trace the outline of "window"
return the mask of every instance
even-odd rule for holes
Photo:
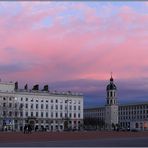
[[[56,105],[56,109],[58,109],[58,105]]]
[[[74,118],[76,118],[76,113],[74,113]]]
[[[51,117],[53,117],[53,112],[51,112]]]
[[[36,117],[38,117],[38,112],[36,112]]]
[[[10,116],[12,116],[12,112],[10,110],[9,115]]]
[[[80,118],[80,112],[78,115],[78,118]]]
[[[58,117],[58,113],[56,111],[56,117]]]
[[[135,128],[139,128],[139,126],[137,122],[135,125]]]
[[[28,104],[25,104],[25,107],[28,108]]]
[[[18,114],[16,113],[18,112],[15,112],[15,116],[16,118]]]
[[[6,103],[3,103],[3,107],[6,107]]]
[[[41,104],[41,109],[43,109],[43,104]]]
[[[15,108],[17,108],[17,103],[15,103]]]
[[[33,99],[31,99],[31,102],[33,102]]]
[[[11,108],[12,107],[12,103],[9,103],[9,107]]]
[[[110,93],[110,97],[112,97],[112,90]]]
[[[53,100],[51,100],[51,103],[53,103]]]
[[[46,104],[46,109],[48,109],[48,104]]]
[[[28,112],[25,113],[26,117],[28,117]]]
[[[21,101],[23,101],[23,98],[21,98]]]
[[[31,104],[31,109],[33,109],[33,104]]]
[[[63,107],[61,104],[60,107],[61,111]]]
[[[80,106],[78,106],[78,110],[80,110]]]
[[[48,100],[45,101],[48,103]]]
[[[76,110],[76,106],[74,106],[74,110]]]
[[[69,110],[73,109],[72,108],[71,104],[69,107]]]
[[[52,104],[51,109],[53,109],[53,105]]]
[[[20,112],[20,116],[22,117],[23,116],[23,112]]]
[[[36,102],[38,102],[38,99],[36,99]]]
[[[33,112],[31,112],[31,117],[33,117]]]
[[[6,116],[6,111],[3,111],[3,116]]]
[[[40,101],[43,102],[43,100]]]
[[[9,100],[10,101],[13,99],[10,97]]]
[[[58,103],[58,100],[56,100],[56,103]]]
[[[72,115],[71,116],[71,112],[69,115],[70,119]]]
[[[43,112],[41,112],[41,117],[43,117]]]
[[[48,117],[48,112],[46,112],[46,117]]]
[[[36,109],[38,109],[38,104],[36,104]]]
[[[26,98],[26,101],[28,101],[28,98]]]
[[[3,100],[7,100],[6,99],[4,96]]]
[[[60,113],[60,117],[62,118],[62,113]]]

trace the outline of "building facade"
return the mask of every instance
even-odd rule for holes
[[[106,90],[107,94],[107,98],[106,105],[101,107],[94,108],[90,108],[84,109],[84,120],[87,118],[93,119],[94,118],[98,119],[98,123],[100,120],[100,119],[104,120],[104,128],[107,129],[114,129],[116,125],[120,128],[125,129],[129,129],[144,130],[148,130],[148,102],[140,103],[136,103],[123,105],[118,103],[117,96],[117,88],[115,84],[111,82],[113,82],[113,78],[111,77],[109,86],[108,84]]]
[[[61,131],[68,129],[79,129],[82,127],[83,121],[83,95],[79,93],[65,92],[58,92],[56,91],[52,92],[48,90],[48,86],[46,84],[43,89],[44,90],[39,90],[39,86],[35,85],[30,91],[27,86],[27,85],[22,89],[18,89],[18,83],[4,83],[0,82],[0,130],[13,130],[18,131],[23,130],[24,126],[27,124],[31,125],[32,129],[35,130]]]

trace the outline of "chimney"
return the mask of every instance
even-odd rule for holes
[[[43,91],[50,91],[48,89],[48,85],[44,85]]]
[[[18,82],[15,82],[15,90],[18,90]]]
[[[27,83],[24,87],[25,90],[28,90],[28,86]]]
[[[39,90],[39,85],[37,84],[38,85],[34,85],[32,90]]]

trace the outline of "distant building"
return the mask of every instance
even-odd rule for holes
[[[103,120],[105,124],[104,127],[109,130],[116,128],[128,129],[147,130],[148,130],[148,102],[142,103],[135,103],[131,104],[123,105],[118,104],[117,95],[117,88],[113,81],[113,79],[111,76],[110,83],[109,85],[108,83],[106,90],[107,94],[106,103],[105,107],[90,108],[84,109],[84,119],[88,118],[92,119],[94,118],[98,119],[98,122]]]
[[[18,87],[18,83],[6,83],[0,82],[0,130],[14,130],[18,131],[23,130],[23,129],[26,124],[30,124],[33,130],[39,130],[60,131],[70,129],[78,129],[82,127],[83,121],[83,95],[79,93],[74,93],[69,91],[67,92],[60,92],[54,91],[52,92],[48,90],[48,85],[44,86],[43,90],[39,90],[39,86],[37,85],[34,86],[33,89],[29,90],[27,85],[25,85],[24,89],[19,89]]]

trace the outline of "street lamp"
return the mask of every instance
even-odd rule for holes
[[[66,104],[67,102],[66,107],[66,112],[67,114],[66,119],[67,125],[66,123],[67,128],[66,126],[67,130],[69,127],[69,114],[68,116],[69,113],[68,106],[68,102],[70,102],[72,101],[68,99],[66,100],[65,101]]]

